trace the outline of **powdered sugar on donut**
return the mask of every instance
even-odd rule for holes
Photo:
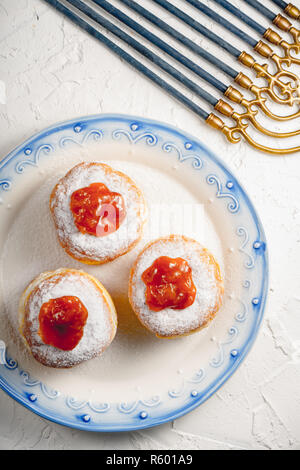
[[[160,336],[172,336],[183,335],[205,326],[215,312],[220,302],[220,298],[222,293],[222,285],[216,276],[216,264],[210,262],[210,256],[206,250],[196,241],[179,236],[175,236],[160,239],[148,246],[140,255],[132,272],[130,295],[132,304],[142,323],[151,330]],[[177,310],[170,308],[166,308],[157,312],[150,310],[146,302],[145,297],[146,287],[141,278],[144,271],[160,256],[167,256],[173,258],[181,257],[187,261],[192,270],[192,278],[197,291],[194,303],[190,306],[181,310]]]
[[[41,358],[43,363],[53,367],[70,367],[92,358],[102,352],[110,343],[114,335],[114,324],[110,319],[110,309],[102,293],[94,282],[84,275],[77,273],[73,270],[69,272],[65,270],[58,270],[50,274],[48,273],[40,276],[27,288],[27,296],[30,291],[32,292],[28,299],[28,307],[26,310],[26,324],[29,326],[31,345],[30,349],[35,358]],[[64,351],[44,343],[38,333],[39,327],[39,314],[42,305],[51,299],[62,297],[63,296],[74,296],[78,297],[88,311],[88,316],[87,321],[84,327],[83,335],[77,346],[72,351]],[[21,328],[22,330],[23,319],[21,314],[20,318]],[[33,290],[32,286],[36,286]]]
[[[113,169],[107,165],[99,162],[93,163],[81,163],[68,172],[66,176],[60,180],[55,189],[51,202],[51,206],[60,242],[76,259],[83,260],[89,259],[99,263],[111,260],[125,253],[139,240],[146,217],[146,208],[142,194],[133,182],[126,175]],[[84,234],[79,231],[75,225],[72,213],[70,207],[70,199],[73,192],[81,188],[86,187],[93,183],[98,182],[104,183],[110,191],[120,193],[124,200],[126,211],[126,215],[125,219],[117,230],[104,237],[97,237],[86,233]]]

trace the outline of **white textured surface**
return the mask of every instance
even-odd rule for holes
[[[0,391],[0,448],[29,449],[210,449],[300,449],[300,298],[299,267],[300,255],[299,184],[300,164],[299,155],[287,157],[271,157],[252,150],[244,143],[230,145],[216,132],[207,128],[199,119],[137,73],[99,44],[48,7],[42,0],[0,0],[0,115],[1,157],[33,133],[55,122],[83,115],[104,112],[120,112],[154,118],[175,125],[200,138],[223,159],[245,186],[263,222],[269,246],[271,275],[268,302],[264,321],[256,342],[248,357],[231,379],[209,400],[193,412],[171,423],[141,432],[114,434],[94,434],[72,430],[45,421],[19,405]],[[206,48],[209,43],[190,31],[189,36]],[[246,11],[267,27],[268,22],[245,6]],[[162,11],[159,15],[174,25],[175,20]],[[204,23],[214,30],[219,29],[205,18]],[[227,53],[222,53],[224,60],[233,64]],[[222,34],[236,44],[238,43],[221,30]],[[275,11],[274,5],[269,1],[265,3]],[[214,74],[229,83],[221,73]],[[210,46],[210,52],[219,50]]]

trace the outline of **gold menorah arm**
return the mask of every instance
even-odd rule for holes
[[[239,55],[238,61],[249,68],[254,70],[258,78],[262,77],[268,82],[268,86],[264,87],[264,91],[270,96],[272,100],[280,104],[283,104],[291,106],[296,103],[300,103],[300,93],[299,78],[293,73],[282,68],[282,64],[278,63],[278,69],[273,75],[269,70],[267,64],[262,65],[256,62],[254,58],[249,54],[244,51]],[[287,82],[281,79],[283,78],[288,78]],[[277,95],[280,90],[281,96]],[[292,84],[296,85],[293,88]]]
[[[257,150],[274,155],[278,155],[291,154],[295,153],[300,152],[300,147],[294,147],[282,149],[277,148],[273,148],[265,146],[257,142],[246,132],[248,125],[246,124],[240,123],[235,126],[231,127],[226,126],[224,122],[217,116],[211,112],[206,120],[206,122],[209,126],[222,132],[226,137],[229,142],[234,143],[239,143],[242,137],[254,148]]]
[[[253,49],[263,57],[270,59],[274,62],[279,72],[280,71],[284,70],[282,66],[283,65],[291,66],[293,62],[294,63],[299,65],[299,60],[290,55],[291,48],[288,47],[290,45],[284,40],[282,47],[285,53],[285,56],[280,56],[274,52],[272,48],[263,41],[258,41],[258,42]],[[272,35],[273,39],[275,39],[275,35]],[[287,46],[287,49],[284,48],[285,44]],[[295,47],[297,48],[297,44]]]
[[[300,18],[300,9],[296,6],[291,3],[289,3],[286,7],[284,11],[287,15],[294,19],[299,20]]]
[[[258,114],[258,110],[253,110],[250,104],[245,99],[240,102],[246,108],[246,112],[242,113],[236,112],[230,104],[221,99],[220,99],[214,107],[215,110],[226,116],[231,118],[235,121],[238,126],[245,124],[249,121],[255,128],[263,134],[271,137],[278,138],[287,138],[295,136],[300,134],[300,129],[294,131],[278,133],[265,128],[256,120],[256,115]],[[299,148],[300,151],[300,145]]]
[[[263,96],[265,92],[265,88],[261,88],[254,85],[250,78],[240,72],[235,80],[239,85],[248,90],[253,94],[254,94],[255,98],[251,100],[246,99],[242,93],[238,90],[230,85],[223,95],[232,101],[245,107],[248,112],[253,110],[253,108],[259,108],[263,111],[265,115],[274,120],[282,122],[292,120],[296,118],[300,117],[300,110],[292,114],[288,115],[279,115],[275,114],[267,107],[266,103],[267,99]],[[300,131],[299,129],[295,135],[297,135]]]
[[[273,24],[283,31],[290,33],[292,37],[294,40],[294,44],[299,45],[300,43],[300,30],[294,27],[290,21],[286,18],[280,14],[278,14],[273,21]]]
[[[284,56],[282,58],[282,63],[286,63],[289,67],[293,64],[300,65],[300,59],[293,56],[291,53],[293,50],[297,55],[300,51],[300,33],[295,35],[293,43],[289,43],[283,39],[280,35],[271,28],[268,28],[265,32],[263,37],[273,44],[277,46],[281,47],[284,52]]]

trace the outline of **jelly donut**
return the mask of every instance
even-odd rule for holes
[[[181,235],[172,235],[160,238],[147,244],[137,258],[131,270],[129,284],[129,301],[140,322],[149,330],[162,338],[171,338],[191,334],[207,326],[221,306],[223,291],[223,285],[219,266],[210,252],[202,246],[199,242]]]
[[[81,163],[77,165],[58,181],[50,196],[50,208],[57,232],[59,242],[68,254],[77,260],[87,264],[103,264],[125,254],[135,246],[141,238],[143,229],[147,216],[146,206],[142,192],[128,176],[104,163],[93,162],[91,163]]]
[[[62,268],[55,271],[44,272],[32,281],[22,294],[19,305],[19,329],[25,344],[36,360],[46,366],[57,368],[68,368],[95,357],[102,353],[111,343],[116,333],[117,325],[117,318],[115,308],[110,295],[99,281],[85,272],[73,269]]]

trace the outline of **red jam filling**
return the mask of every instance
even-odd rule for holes
[[[80,299],[74,296],[63,296],[63,297],[52,299],[42,305],[39,315],[39,333],[44,343],[66,351],[73,350],[79,343],[83,335],[83,331],[87,320],[88,314],[87,310],[80,300]]]
[[[192,279],[192,270],[187,261],[181,258],[170,258],[166,256],[161,256],[155,260],[151,266],[144,271],[141,277],[146,286],[146,302],[149,308],[154,311],[159,311],[165,308],[169,307],[173,309],[184,309],[193,304],[196,294],[196,288]]]
[[[83,234],[87,233],[97,237],[103,237],[118,230],[126,215],[125,204],[122,195],[116,192],[112,192],[102,183],[92,183],[87,187],[81,188],[72,193],[71,197],[70,206],[77,229]]]

